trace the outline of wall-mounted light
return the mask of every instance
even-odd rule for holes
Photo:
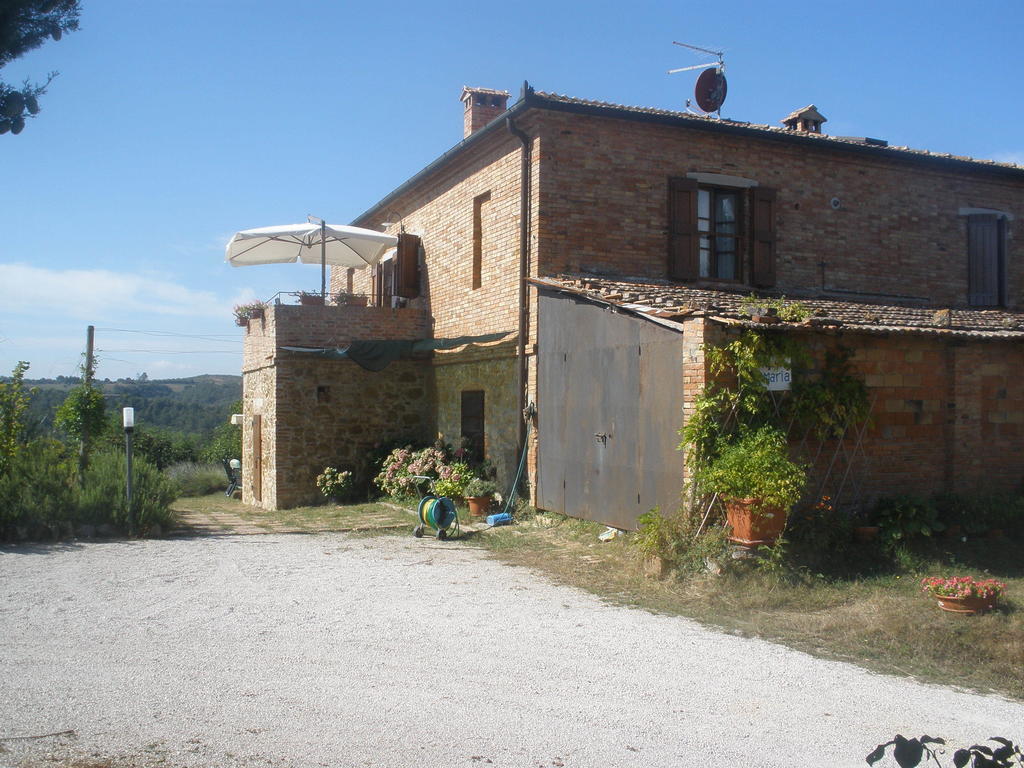
[[[135,524],[134,515],[132,507],[132,435],[134,428],[134,408],[126,406],[123,410],[123,426],[125,434],[126,448],[126,498],[129,535],[134,535],[135,531]]]

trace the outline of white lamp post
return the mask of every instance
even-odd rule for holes
[[[132,506],[132,436],[134,428],[134,408],[126,406],[123,410],[123,426],[125,434],[126,444],[126,496],[128,517],[129,535],[134,535],[135,532],[134,517]]]

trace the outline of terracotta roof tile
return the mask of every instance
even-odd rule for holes
[[[859,302],[820,297],[806,298],[791,298],[805,306],[812,316],[802,323],[780,323],[779,327],[840,327],[850,330],[881,333],[905,333],[986,338],[1024,339],[1024,312],[990,309],[941,308]],[[748,310],[751,293],[697,288],[667,281],[601,277],[586,275],[563,275],[556,278],[534,278],[532,283],[618,305],[638,314],[669,320],[697,313],[725,323],[755,326]]]

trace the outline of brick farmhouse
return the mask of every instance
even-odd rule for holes
[[[754,324],[740,299],[751,294],[799,300],[814,313],[813,322],[779,323],[771,332],[799,334],[815,353],[842,344],[869,387],[873,415],[860,431],[822,455],[837,457],[853,502],[865,503],[881,493],[1018,487],[1024,476],[1024,250],[1012,234],[1024,211],[1024,167],[888,146],[885,140],[827,136],[814,106],[792,113],[780,128],[540,93],[525,84],[519,100],[507,107],[507,92],[464,88],[464,139],[351,223],[400,236],[394,256],[369,270],[334,270],[330,290],[342,299],[315,307],[276,305],[247,325],[244,361],[244,500],[271,509],[313,501],[315,475],[327,464],[350,466],[366,480],[368,455],[395,439],[470,441],[495,462],[502,483],[512,482],[522,446],[527,446],[527,488],[537,506],[628,528],[650,507],[677,505],[685,471],[677,434],[707,376],[703,348]],[[446,339],[506,333],[498,340],[419,352],[407,344],[394,362],[374,373],[351,361],[291,351],[285,347],[337,348],[354,342]]]

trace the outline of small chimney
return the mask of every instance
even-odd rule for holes
[[[811,104],[804,108],[793,112],[781,121],[789,131],[798,131],[821,134],[821,125],[828,120],[817,109],[815,105]]]
[[[509,92],[489,89],[464,87],[460,98],[464,105],[464,139],[489,123],[506,110],[507,101],[509,97]]]

